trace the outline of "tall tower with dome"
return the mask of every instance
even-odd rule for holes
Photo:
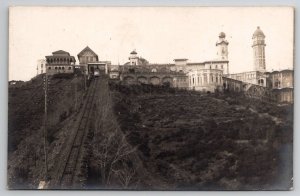
[[[260,28],[259,25],[253,34],[252,38],[253,42],[252,46],[253,50],[254,58],[254,71],[266,72],[265,53],[265,45],[266,47],[265,40],[265,36],[263,32]]]
[[[217,43],[216,42],[217,50],[217,55],[219,60],[228,60],[228,44],[229,44],[225,38],[226,36],[224,32],[221,32],[219,35],[219,39]]]

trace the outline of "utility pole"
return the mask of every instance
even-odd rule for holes
[[[44,77],[44,93],[45,97],[44,102],[44,120],[43,124],[44,130],[44,148],[45,164],[45,181],[49,180],[48,179],[48,167],[47,147],[47,109],[48,87],[48,79],[47,72]]]
[[[87,75],[89,73],[88,66],[87,64],[87,71],[88,72],[84,71],[84,81],[85,91],[87,88],[86,73]]]
[[[77,113],[77,106],[78,108],[77,104],[78,106],[77,99],[77,74],[75,74],[75,110]]]

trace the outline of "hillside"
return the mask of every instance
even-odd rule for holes
[[[109,82],[105,76],[91,82],[92,87],[85,91],[83,77],[70,75],[58,75],[50,79],[48,118],[48,163],[50,188],[64,188],[59,183],[60,176],[64,174],[65,162],[77,135],[85,111],[89,113],[82,139],[74,173],[74,184],[72,188],[81,189],[131,189],[146,190],[247,190],[290,189],[292,182],[292,153],[293,131],[292,125],[293,105],[279,105],[248,99],[240,94],[203,94],[198,92],[173,89],[167,86],[137,85],[126,86],[113,82]],[[8,188],[27,189],[36,188],[41,180],[45,179],[42,122],[43,124],[44,105],[43,78],[40,76],[15,88],[9,88],[9,133]],[[88,100],[92,100],[90,108],[86,109]],[[86,98],[93,93],[93,99]]]
[[[213,190],[217,189],[228,190],[263,190],[272,188],[279,189],[286,189],[290,186],[292,174],[292,106],[276,106],[272,104],[249,100],[241,95],[222,95],[202,94],[195,92],[177,92],[166,87],[140,86],[125,86],[112,84],[110,89],[114,89],[115,112],[118,117],[122,131],[126,134],[130,144],[138,147],[139,154],[146,168],[153,173],[166,180],[170,186],[169,189],[190,190]]]
[[[9,187],[20,188],[36,188],[39,181],[43,176],[44,159],[43,142],[43,136],[44,104],[43,75],[39,76],[17,87],[11,86],[9,88],[8,136],[8,183]],[[48,96],[48,116],[47,120],[49,148],[54,150],[60,146],[57,142],[65,138],[64,134],[61,130],[67,123],[67,119],[75,114],[75,107],[79,108],[84,95],[84,84],[81,76],[77,77],[62,74],[54,77],[50,77]],[[77,95],[77,106],[75,103]]]

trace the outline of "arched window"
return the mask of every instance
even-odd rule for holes
[[[204,84],[206,84],[208,80],[207,79],[207,74],[204,74]]]
[[[57,70],[57,67],[55,67],[55,70]]]
[[[66,67],[62,67],[63,71],[65,68]]]
[[[72,67],[70,66],[68,68],[70,71]]]

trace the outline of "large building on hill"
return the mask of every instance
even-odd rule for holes
[[[76,60],[74,56],[72,56],[67,52],[62,50],[59,50],[54,52],[53,51],[52,55],[46,56],[46,71],[48,75],[53,75],[59,73],[74,73],[74,66],[76,62]]]
[[[108,74],[108,66],[110,66],[111,62],[109,61],[99,61],[98,55],[91,49],[87,46],[77,55],[79,60],[79,67],[84,73],[88,75],[92,73],[97,69],[106,74]]]
[[[268,76],[266,72],[265,50],[265,45],[266,47],[265,40],[265,35],[259,26],[255,31],[252,36],[253,59],[253,70],[251,71],[239,73],[231,74],[227,73],[223,73],[225,74],[224,76],[232,79],[242,81],[246,83],[256,84],[262,86],[267,87]]]
[[[224,74],[224,77],[239,81],[246,83],[262,86],[269,90],[271,89],[275,94],[276,98],[279,102],[293,102],[293,86],[294,70],[286,70],[267,72],[266,69],[266,62],[265,49],[266,45],[265,40],[266,37],[262,30],[258,26],[252,36],[253,60],[253,71],[231,74]]]
[[[228,87],[227,81],[234,85],[239,90],[248,90],[252,85],[256,85],[260,87],[259,89],[265,89],[269,92],[270,90],[274,92],[279,102],[293,102],[293,70],[288,70],[268,72],[266,70],[266,62],[265,49],[266,45],[265,40],[265,35],[261,29],[258,26],[252,36],[253,60],[253,69],[249,71],[245,72],[231,74],[229,69],[228,48],[229,43],[224,32],[219,33],[219,38],[216,44],[217,51],[215,59],[202,62],[189,62],[187,58],[174,59],[174,63],[168,64],[151,64],[146,60],[138,56],[138,54],[135,50],[130,53],[129,61],[119,68],[120,74],[120,79],[125,83],[133,83],[162,84],[166,82],[170,83],[174,87],[207,92],[221,91]],[[222,81],[226,79],[226,85],[224,81]]]
[[[228,47],[229,43],[226,39],[225,33],[221,32],[216,43],[216,58],[214,59],[201,62],[191,62],[186,58],[174,59],[174,62],[167,64],[154,64],[139,56],[136,50],[131,51],[127,62],[123,65],[112,65],[110,61],[99,61],[98,55],[92,50],[87,45],[77,56],[79,60],[79,65],[75,65],[76,59],[68,53],[62,50],[53,52],[51,56],[46,56],[46,70],[49,75],[60,73],[74,73],[74,67],[83,70],[81,71],[90,77],[96,69],[104,74],[108,74],[111,79],[119,79],[126,84],[145,84],[162,85],[167,84],[173,87],[199,91],[208,92],[222,91],[226,89],[242,90],[247,91],[254,85],[261,91],[273,91],[276,96],[278,101],[283,102],[293,102],[293,70],[287,70],[266,72],[265,40],[266,36],[258,26],[252,36],[253,62],[253,69],[246,72],[236,73],[230,73],[229,60],[228,56],[229,52]],[[44,73],[43,66],[44,61],[38,61],[38,74]]]
[[[225,33],[221,32],[219,35],[219,39],[216,44],[217,50],[217,59],[201,62],[188,62],[188,59],[174,59],[174,63],[170,64],[150,64],[147,60],[139,58],[135,50],[131,52],[129,58],[129,62],[125,63],[120,70],[120,79],[125,83],[138,83],[155,84],[153,85],[168,83],[172,86],[175,87],[194,90],[204,91],[208,91],[213,92],[222,88],[222,77],[223,73],[229,73],[228,48],[228,44]]]

